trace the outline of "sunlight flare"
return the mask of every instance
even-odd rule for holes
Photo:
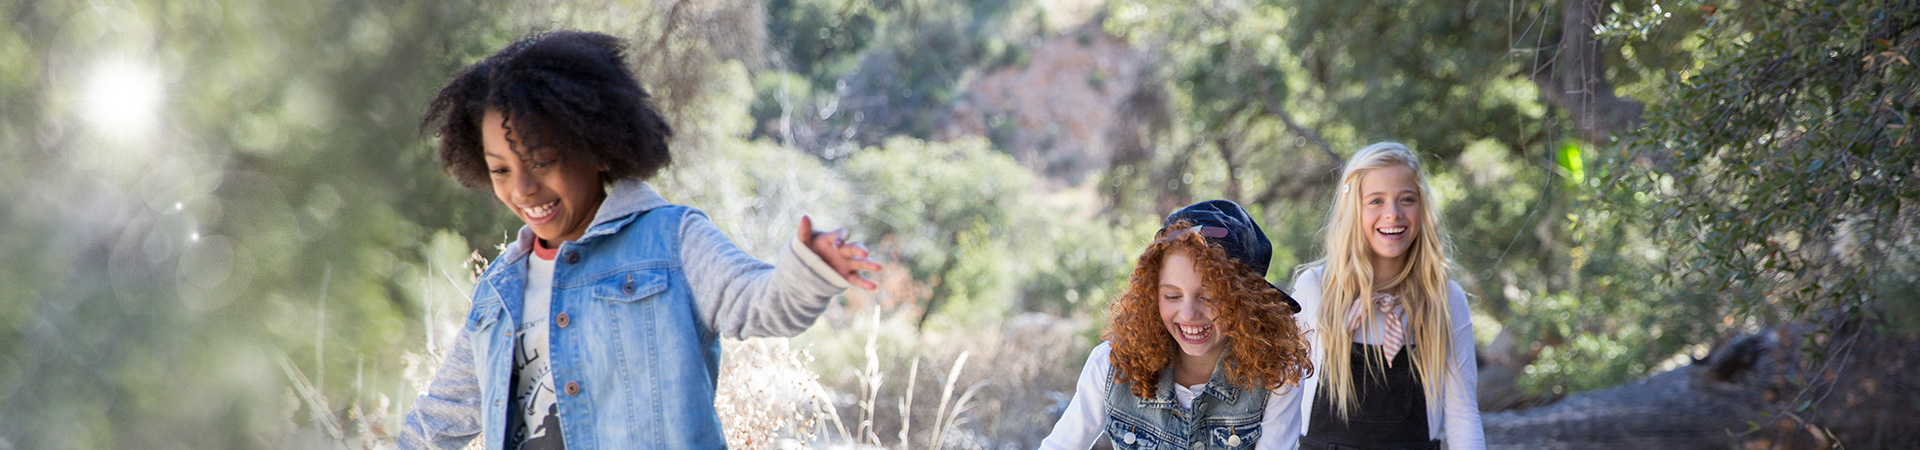
[[[130,138],[144,135],[151,131],[158,120],[158,109],[162,100],[162,89],[160,76],[156,71],[141,64],[124,61],[112,61],[100,65],[89,78],[85,93],[84,113],[86,118],[106,134],[121,138]]]

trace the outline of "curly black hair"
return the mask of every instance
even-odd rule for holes
[[[605,168],[603,184],[626,177],[648,179],[671,163],[669,149],[670,127],[624,63],[626,46],[620,39],[602,33],[562,30],[540,33],[520,39],[492,55],[459,71],[433,98],[421,120],[419,131],[439,136],[438,157],[445,171],[466,187],[485,191],[491,184],[482,146],[481,121],[488,109],[501,111],[505,127],[522,148],[512,149],[524,159],[531,149],[555,149],[562,158],[582,158],[582,162]]]

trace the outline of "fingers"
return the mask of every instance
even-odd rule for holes
[[[851,257],[845,259],[845,262],[839,265],[838,269],[844,274],[855,274],[859,272],[878,272],[884,268],[880,263],[864,257]]]
[[[857,274],[847,275],[847,279],[853,286],[867,290],[877,290],[877,284]]]
[[[864,259],[870,256],[868,249],[862,243],[856,242],[852,242],[838,247],[837,249],[840,255],[852,259]]]
[[[831,260],[836,258],[843,259],[849,257],[846,249],[844,229],[831,232],[817,233],[804,243],[823,258]]]
[[[852,271],[863,271],[876,272],[882,269],[882,265],[870,259],[870,252],[863,243],[852,242],[839,245],[836,249],[839,256],[847,261],[846,267]]]
[[[799,222],[797,234],[801,241],[811,248],[855,287],[868,290],[875,290],[879,287],[875,282],[862,276],[859,272],[877,272],[883,269],[883,265],[870,259],[870,251],[861,242],[846,242],[850,232],[845,228],[836,229],[830,232],[820,233],[815,232],[810,216],[803,215]]]
[[[868,258],[866,249],[860,243],[852,243],[839,248],[837,258],[829,258],[829,264],[854,286],[868,290],[877,290],[877,284],[861,275],[862,272],[878,272],[884,269],[883,265]]]

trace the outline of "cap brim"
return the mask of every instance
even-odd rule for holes
[[[1300,313],[1303,310],[1300,304],[1294,299],[1282,288],[1269,282],[1270,285],[1274,287],[1275,291],[1279,293],[1280,299],[1286,303],[1291,309],[1294,314]]]

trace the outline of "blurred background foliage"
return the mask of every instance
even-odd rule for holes
[[[415,122],[424,102],[454,71],[528,32],[561,27],[604,31],[628,39],[634,70],[673,121],[677,164],[654,182],[671,200],[703,208],[751,254],[771,255],[803,214],[852,230],[890,264],[879,291],[850,293],[795,344],[805,346],[827,398],[851,421],[865,388],[894,403],[866,401],[879,443],[929,440],[933,413],[904,401],[911,391],[928,403],[961,351],[974,358],[959,385],[983,385],[974,409],[943,444],[997,448],[1032,448],[1058,411],[1139,250],[1166,211],[1199,199],[1229,198],[1250,206],[1277,245],[1270,279],[1288,286],[1292,268],[1313,258],[1337,166],[1354,149],[1377,140],[1402,140],[1426,155],[1455,245],[1456,279],[1471,293],[1482,364],[1482,407],[1490,411],[1538,404],[1568,393],[1612,386],[1700,358],[1715,341],[1772,325],[1842,315],[1912,330],[1920,289],[1915,136],[1920,7],[1915,1],[1793,2],[1603,0],[1521,1],[745,0],[179,2],[128,1],[0,3],[0,227],[0,248],[18,256],[0,272],[0,412],[0,448],[356,448],[386,444],[464,312],[475,258],[491,258],[517,223],[486,197],[444,178]],[[870,361],[891,379],[865,375]]]

